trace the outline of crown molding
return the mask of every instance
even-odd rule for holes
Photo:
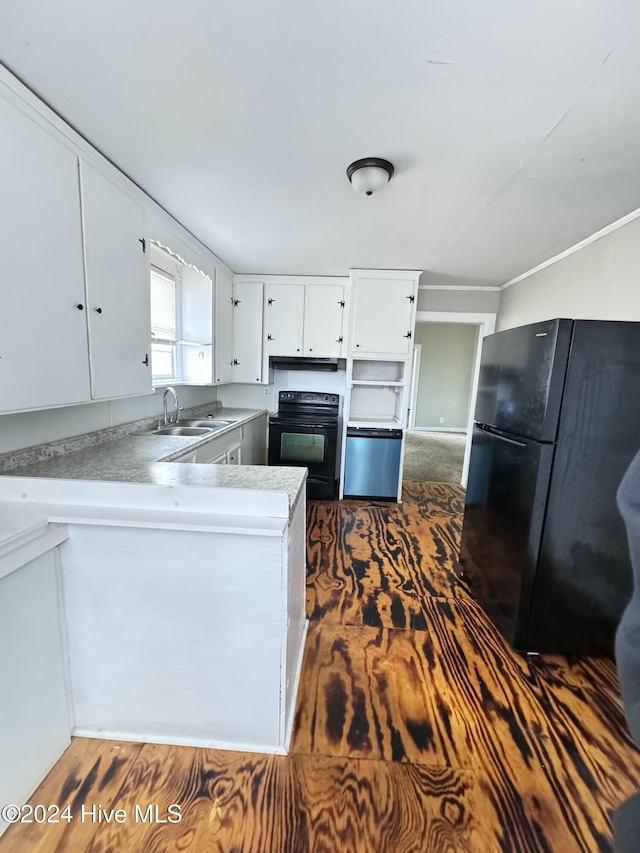
[[[501,286],[459,285],[434,285],[420,284],[418,288],[420,290],[458,291],[494,292],[498,292],[502,289]]]
[[[637,209],[598,231],[576,244],[526,272],[525,272],[501,285],[499,289],[502,291],[530,277],[548,267],[581,250],[591,244],[635,220],[640,217],[640,209]]]

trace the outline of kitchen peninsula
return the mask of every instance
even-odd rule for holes
[[[289,745],[305,634],[305,468],[178,463],[208,443],[206,438],[156,436],[146,431],[8,471],[0,480],[0,639],[4,648],[17,649],[15,660],[0,663],[7,717],[0,734],[3,750],[13,758],[0,772],[0,800],[22,803],[68,744],[71,735],[285,753]],[[223,410],[232,430],[265,413]]]

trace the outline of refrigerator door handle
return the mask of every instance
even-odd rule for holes
[[[519,447],[528,447],[528,442],[520,441],[506,436],[498,431],[481,427],[482,431],[498,439],[511,444],[515,445]]]

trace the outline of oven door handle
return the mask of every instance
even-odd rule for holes
[[[337,430],[337,424],[333,423],[332,424],[322,423],[312,423],[306,422],[302,423],[299,421],[288,421],[284,422],[279,420],[275,421],[271,419],[270,425],[289,428],[303,429],[306,427],[317,429],[330,429]]]

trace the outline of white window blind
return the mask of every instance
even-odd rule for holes
[[[177,342],[176,282],[172,277],[152,267],[151,272],[151,325],[152,337],[157,340]]]

